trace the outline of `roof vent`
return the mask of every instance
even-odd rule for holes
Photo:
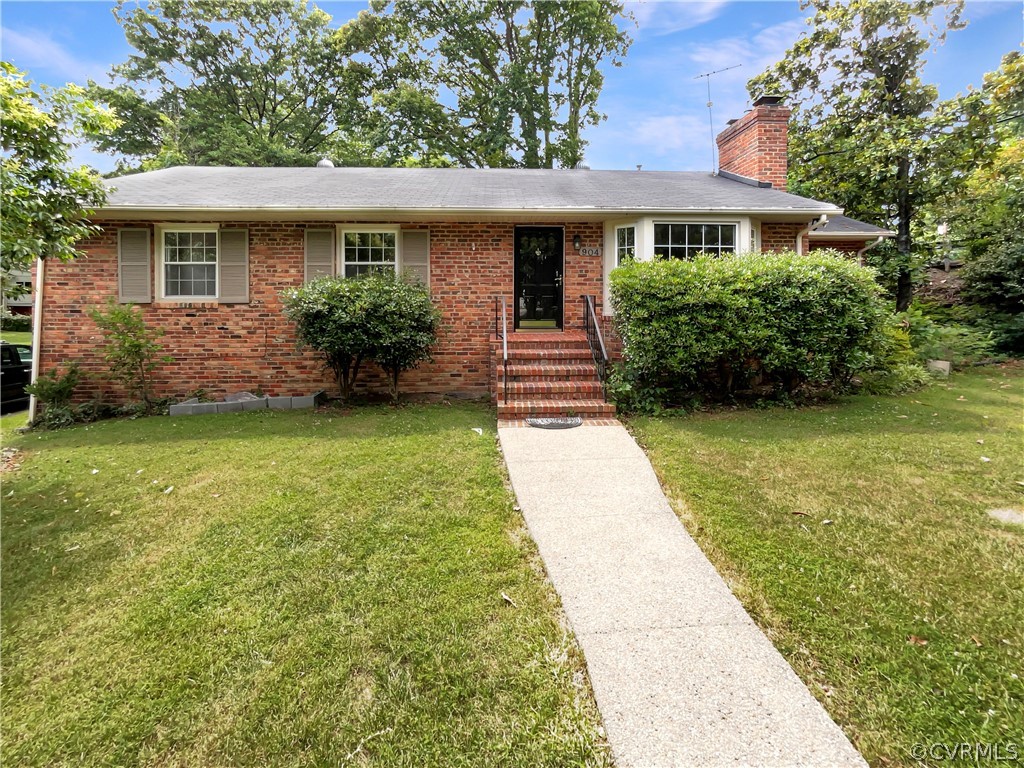
[[[316,167],[321,168],[333,168],[334,166],[333,162],[327,158],[322,158],[317,162]]]

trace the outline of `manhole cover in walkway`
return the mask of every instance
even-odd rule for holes
[[[583,422],[582,417],[547,417],[543,418],[533,417],[529,417],[525,419],[526,424],[532,427],[547,429],[566,429],[581,426]]]

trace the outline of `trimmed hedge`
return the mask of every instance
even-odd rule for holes
[[[624,348],[623,379],[664,403],[685,394],[713,392],[725,396],[745,387],[770,385],[786,393],[806,383],[821,386],[847,383],[853,374],[873,366],[887,315],[873,271],[825,250],[802,256],[791,253],[754,253],[725,258],[702,256],[690,261],[670,260],[628,263],[611,273],[611,298]]]

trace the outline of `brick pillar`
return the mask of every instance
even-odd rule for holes
[[[717,136],[720,169],[760,181],[771,183],[774,188],[785,190],[787,181],[787,157],[788,121],[792,110],[781,104],[781,96],[762,96],[754,102],[753,108],[741,118],[733,122]]]

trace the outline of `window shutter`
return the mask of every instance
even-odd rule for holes
[[[248,229],[222,229],[219,234],[218,268],[219,274],[219,301],[225,303],[249,303],[248,248]]]
[[[424,230],[411,230],[402,233],[402,270],[404,275],[412,277],[422,282],[425,286],[429,287],[429,233]]]
[[[305,233],[305,271],[304,282],[308,282],[318,277],[334,275],[335,261],[334,230],[307,229]]]
[[[141,228],[119,229],[118,236],[118,295],[120,303],[150,303],[152,299],[152,276],[150,242],[150,233],[148,229]]]

